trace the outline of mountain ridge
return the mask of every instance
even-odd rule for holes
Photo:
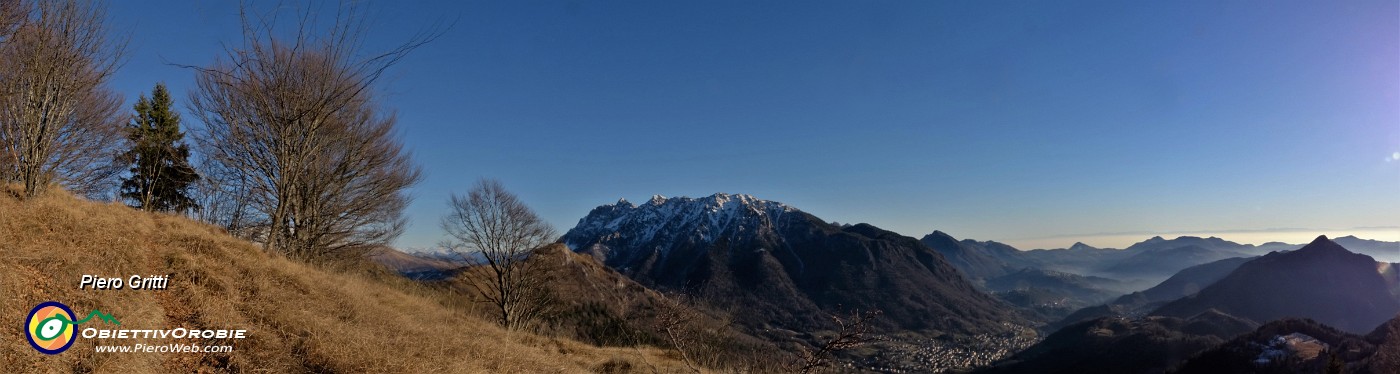
[[[838,226],[787,205],[742,194],[719,194],[699,198],[658,196],[644,204],[618,203],[596,207],[560,239],[573,251],[587,254],[639,283],[662,290],[682,292],[705,299],[718,308],[728,310],[752,330],[830,328],[829,321],[823,315],[849,309],[881,309],[885,313],[877,322],[882,328],[967,333],[1001,330],[1000,322],[1021,320],[1004,303],[978,290],[941,255],[912,238],[865,224]]]
[[[1400,312],[1400,301],[1392,295],[1376,261],[1367,255],[1354,253],[1323,236],[1298,250],[1287,252],[1275,252],[1244,263],[1224,277],[1194,295],[1173,301],[1153,311],[1153,315],[1181,316],[1197,313],[1207,308],[1216,308],[1234,315],[1258,321],[1270,321],[1287,317],[1307,317],[1346,331],[1365,332]],[[1264,292],[1269,290],[1286,290],[1286,292]]]

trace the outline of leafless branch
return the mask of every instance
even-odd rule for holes
[[[507,191],[499,181],[482,179],[466,196],[453,195],[450,200],[450,212],[442,221],[442,227],[454,241],[447,243],[450,249],[474,265],[464,278],[476,290],[477,294],[493,306],[502,325],[511,329],[521,329],[539,319],[553,304],[545,284],[548,280],[549,272],[544,261],[531,261],[530,255],[535,250],[554,241],[557,237],[556,232],[513,194]]]
[[[847,316],[831,315],[833,323],[838,327],[834,336],[818,345],[815,350],[804,350],[802,354],[802,360],[794,371],[806,374],[815,372],[822,368],[830,366],[836,352],[856,348],[878,340],[878,338],[870,335],[871,322],[882,313],[878,310],[862,312],[854,310]]]
[[[309,10],[303,10],[290,39],[278,37],[276,12],[258,17],[246,5],[240,9],[244,40],[210,66],[196,68],[196,87],[189,101],[191,110],[205,125],[195,136],[208,165],[215,169],[204,191],[236,197],[229,205],[211,211],[225,216],[210,217],[243,236],[262,241],[267,249],[306,259],[353,257],[374,246],[384,244],[401,234],[405,222],[401,214],[410,199],[404,190],[421,179],[421,173],[395,136],[395,116],[385,113],[371,93],[374,82],[388,69],[411,51],[437,37],[427,33],[380,54],[361,58],[364,29],[361,12],[353,3],[341,3],[328,30],[314,30],[318,22]]]
[[[91,197],[111,189],[112,179],[121,169],[113,161],[123,140],[121,127],[127,119],[120,109],[120,98],[104,86],[123,56],[124,44],[110,39],[104,10],[93,4],[74,0],[29,2],[0,0],[0,180],[23,184],[24,196],[36,196],[54,183]]]

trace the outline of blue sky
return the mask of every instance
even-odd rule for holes
[[[790,204],[830,221],[866,222],[914,237],[939,229],[961,238],[1004,241],[1025,248],[1066,246],[1077,240],[1100,246],[1122,246],[1158,233],[1212,235],[1255,243],[1273,239],[1301,242],[1321,232],[1400,240],[1400,5],[1393,1],[1329,3],[1289,1],[1183,2],[902,2],[445,1],[367,3],[374,17],[366,51],[383,51],[440,22],[455,25],[390,71],[378,88],[383,105],[397,112],[403,141],[426,172],[407,213],[413,224],[397,245],[427,248],[443,238],[437,223],[450,192],[462,192],[480,177],[499,178],[562,232],[597,205],[650,197],[745,193]],[[204,65],[238,39],[237,6],[229,1],[110,3],[113,29],[129,37],[129,57],[110,84],[131,103],[158,81],[167,82],[181,106],[194,74],[166,63]]]

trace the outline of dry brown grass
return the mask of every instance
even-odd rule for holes
[[[0,188],[0,320],[5,328],[0,328],[0,372],[468,372],[539,373],[592,372],[676,372],[686,370],[669,352],[648,348],[599,348],[569,340],[509,332],[447,305],[429,290],[367,272],[330,271],[267,254],[254,245],[223,234],[219,229],[176,216],[139,212],[114,203],[89,202],[59,191],[27,201],[18,201],[8,187]],[[181,343],[234,345],[234,352],[221,354],[129,353],[95,353],[95,339],[79,339],[70,350],[57,355],[43,355],[30,348],[20,328],[30,308],[49,299],[65,303],[81,316],[95,308],[115,316],[127,330],[175,327],[248,329],[248,337],[234,342],[185,340]],[[77,290],[82,274],[127,278],[134,274],[172,274],[169,290]],[[134,339],[107,343],[167,344],[174,339]],[[95,321],[79,327],[103,327],[104,323]]]

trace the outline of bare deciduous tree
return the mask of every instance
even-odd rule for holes
[[[252,199],[256,196],[247,190],[250,178],[238,171],[205,158],[196,167],[201,173],[201,179],[193,184],[191,194],[201,209],[190,213],[193,218],[222,227],[232,235],[254,241],[261,241],[265,238],[252,217],[258,217],[259,213],[253,209]]]
[[[27,5],[21,0],[0,0],[0,44],[9,38],[18,27],[27,20]]]
[[[60,1],[19,2],[0,0],[0,67],[0,180],[22,184],[26,196],[35,196],[54,183],[90,196],[110,189],[112,178],[121,168],[112,162],[122,142],[121,126],[125,121],[118,96],[104,87],[120,59],[124,46],[109,39],[110,31],[105,24],[106,12],[94,4],[72,0]]]
[[[815,372],[831,365],[836,352],[852,349],[877,341],[877,337],[870,335],[871,322],[882,313],[878,310],[862,312],[853,310],[849,316],[831,315],[833,322],[837,327],[835,335],[819,344],[815,350],[804,348],[801,354],[801,361],[794,366],[792,371],[805,374]]]
[[[196,67],[196,87],[190,98],[191,110],[205,126],[194,134],[208,164],[217,168],[210,180],[229,184],[203,189],[231,195],[236,205],[213,211],[237,215],[214,220],[231,224],[229,230],[264,243],[265,248],[308,260],[324,260],[339,257],[356,257],[372,247],[386,243],[403,232],[402,212],[410,200],[404,190],[420,180],[420,172],[394,135],[395,117],[382,112],[371,88],[386,69],[436,35],[423,34],[384,53],[364,55],[360,48],[366,31],[359,10],[350,2],[339,5],[327,31],[318,34],[315,29],[320,23],[312,10],[303,11],[288,38],[280,38],[271,16],[253,17],[246,7],[242,9],[243,45],[226,49],[226,54],[209,67]]]
[[[742,342],[731,328],[732,322],[724,312],[708,308],[697,298],[680,292],[665,292],[654,306],[656,314],[652,324],[653,329],[678,353],[682,361],[690,371],[698,373],[707,371],[726,372],[768,372],[762,368],[772,369],[772,363],[778,356],[763,356],[767,361],[755,360],[755,354],[774,353],[765,351],[765,347],[754,345],[752,341]]]
[[[696,373],[702,372],[692,351],[698,349],[700,338],[694,331],[693,324],[702,317],[700,313],[687,305],[685,296],[681,294],[668,294],[661,297],[658,307],[655,329],[664,336],[680,355],[687,368]]]
[[[499,181],[482,179],[466,196],[453,195],[450,200],[450,213],[442,219],[442,226],[453,240],[445,245],[473,265],[465,278],[482,298],[491,304],[501,324],[509,329],[520,329],[526,327],[547,312],[551,304],[546,282],[548,274],[541,261],[529,261],[533,251],[558,239],[556,232],[513,194],[507,191]]]

